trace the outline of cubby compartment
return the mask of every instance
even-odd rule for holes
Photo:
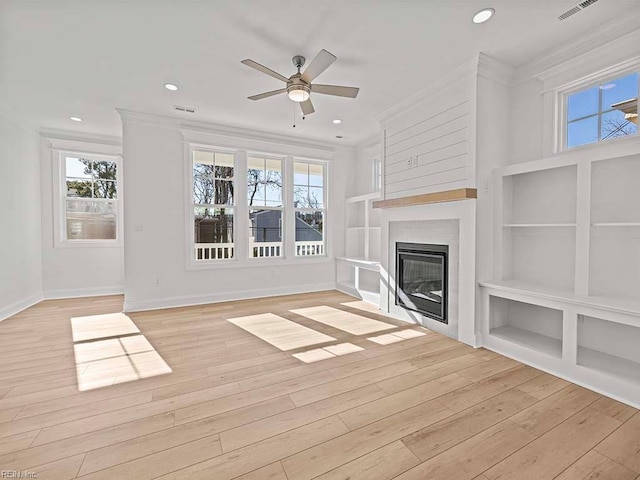
[[[561,292],[572,292],[575,284],[575,261],[576,227],[559,227],[555,228],[541,227],[530,227],[528,228],[509,228],[503,230],[503,280],[509,280],[534,287],[539,286]]]
[[[516,174],[504,177],[503,190],[503,222],[506,226],[513,225],[563,225],[576,223],[577,165],[571,165],[552,169]]]
[[[364,228],[347,228],[346,233],[346,256],[349,258],[364,258],[365,254],[365,236],[368,234]]]
[[[554,357],[562,358],[563,311],[495,296],[490,296],[490,334],[520,345]]]
[[[367,206],[365,202],[346,202],[346,224],[347,228],[365,228],[365,210]]]
[[[601,371],[625,380],[640,384],[640,323],[640,317],[638,321],[638,326],[629,325],[584,315],[580,315],[578,319],[578,340],[577,363],[582,366]]]
[[[640,226],[634,227],[621,226],[592,227],[590,244],[589,283],[589,294],[594,296],[636,301],[640,300]]]
[[[595,225],[608,226],[606,225],[633,224],[640,225],[640,189],[638,189],[638,179],[640,179],[640,155],[625,157],[594,162],[592,166],[591,182],[591,222]]]

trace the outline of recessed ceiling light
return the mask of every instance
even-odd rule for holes
[[[476,13],[473,18],[473,22],[477,24],[483,23],[487,21],[494,15],[495,11],[493,8],[485,8]]]
[[[83,121],[82,118],[76,116],[72,116],[71,115],[70,120],[77,122],[81,122]]]
[[[340,119],[335,119],[331,122],[334,124],[338,124],[342,123],[342,120]]]
[[[172,91],[176,91],[178,90],[178,86],[174,84],[170,83],[165,83],[164,86],[167,89]]]

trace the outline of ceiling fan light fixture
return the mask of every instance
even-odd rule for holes
[[[308,86],[304,85],[292,85],[287,88],[288,98],[293,101],[299,103],[307,101],[310,97],[310,90]]]

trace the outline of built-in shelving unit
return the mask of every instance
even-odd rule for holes
[[[640,267],[640,190],[636,187],[640,174],[640,152],[639,144],[626,143],[624,149],[567,152],[555,158],[504,167],[495,171],[495,280],[481,283],[483,311],[480,330],[484,346],[636,406],[640,407]]]
[[[375,304],[379,303],[380,282],[379,267],[381,228],[378,210],[373,209],[373,202],[380,198],[380,192],[375,192],[368,194],[351,197],[346,200],[346,256],[337,258],[336,284],[340,290]]]

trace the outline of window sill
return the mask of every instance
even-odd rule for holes
[[[334,258],[326,256],[317,256],[315,257],[305,256],[290,258],[274,257],[267,259],[249,258],[243,261],[235,260],[218,260],[195,262],[190,262],[187,267],[188,271],[249,268],[262,267],[287,266],[322,264],[334,263]]]
[[[65,240],[61,241],[55,242],[54,247],[57,248],[123,248],[123,242],[119,240],[108,241],[98,240]]]

